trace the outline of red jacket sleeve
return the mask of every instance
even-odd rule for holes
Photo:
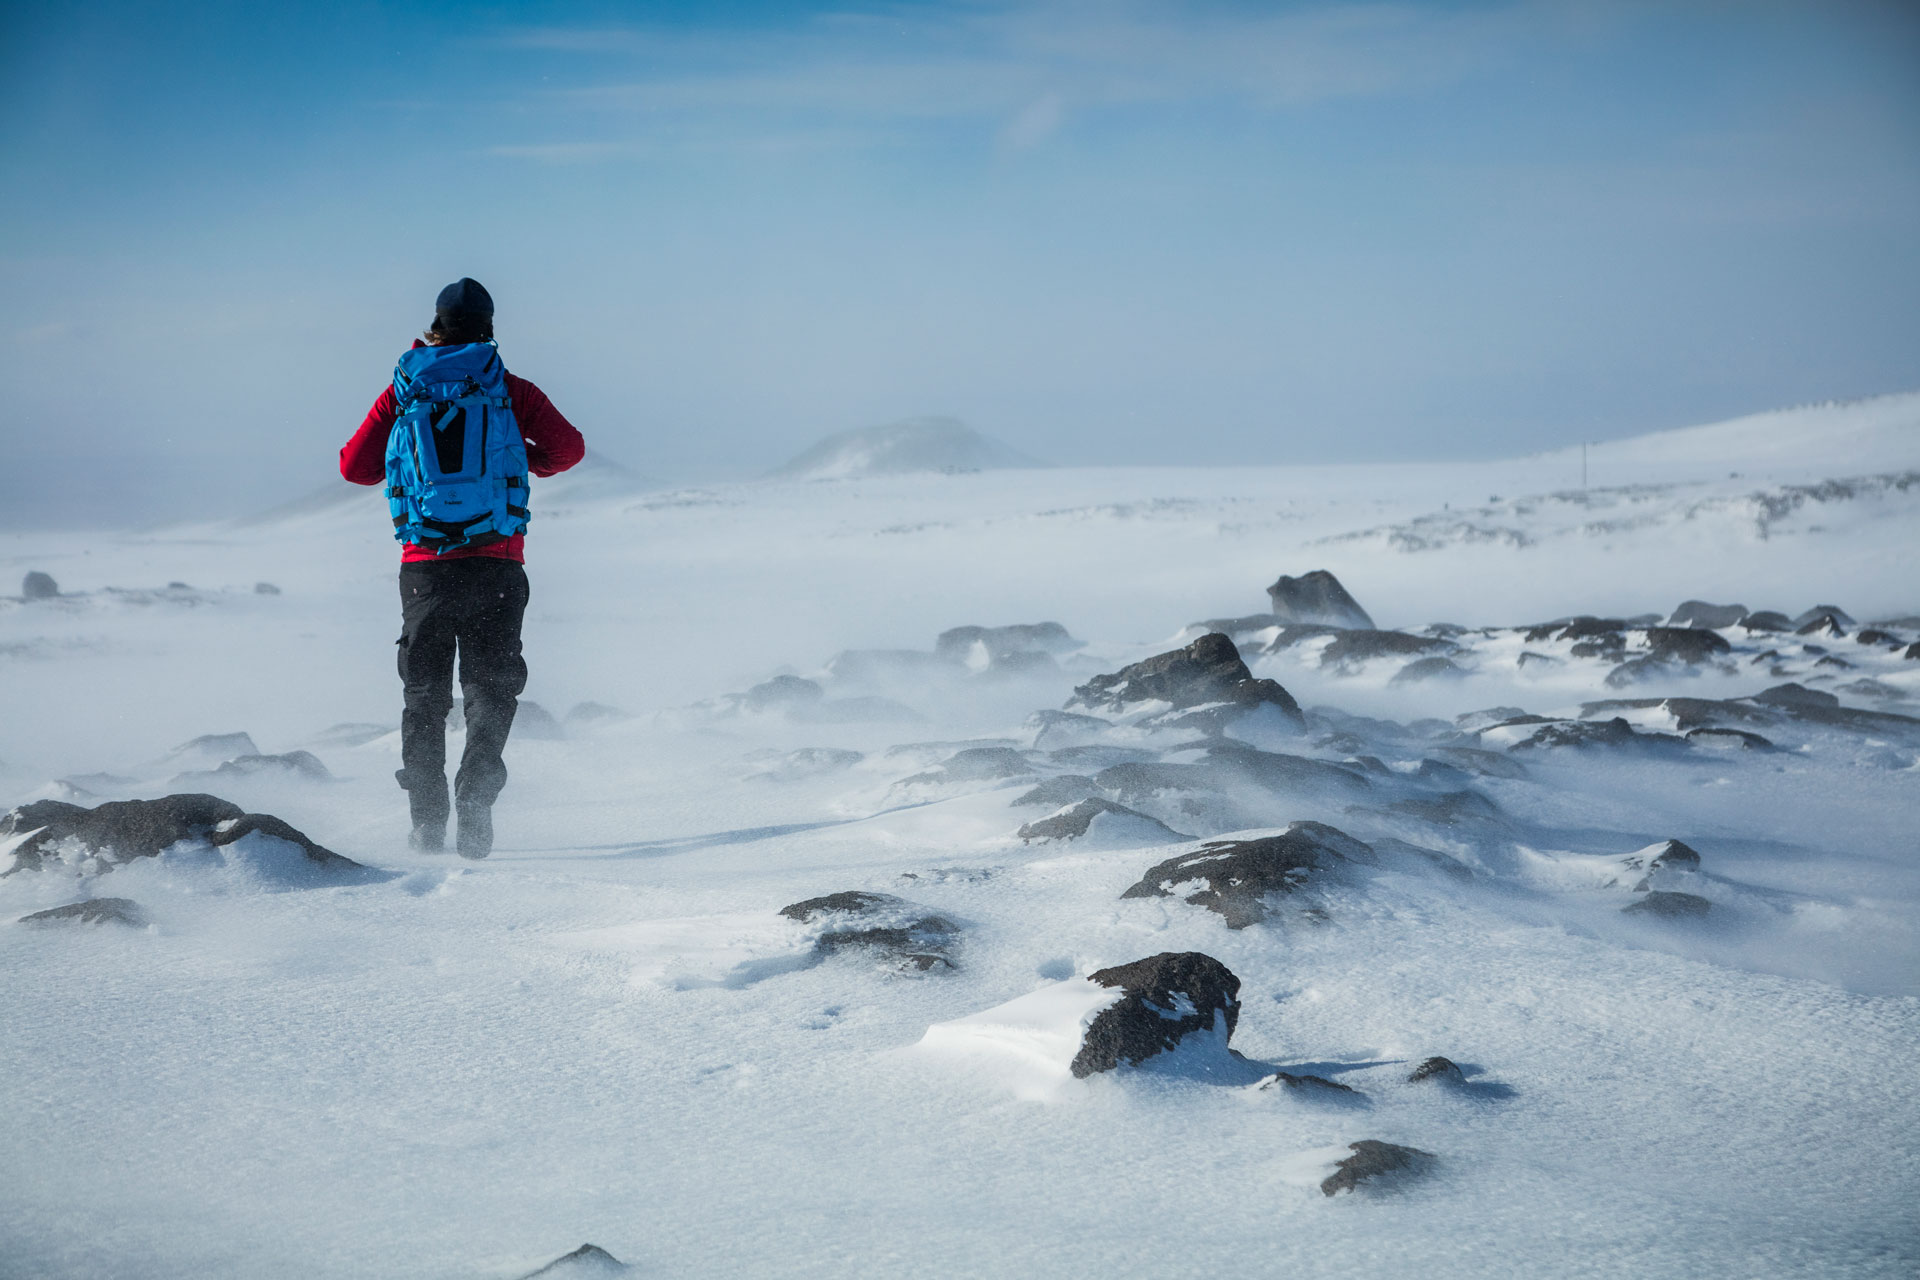
[[[397,418],[397,401],[390,384],[374,403],[357,432],[340,451],[340,470],[345,479],[357,484],[372,485],[382,483],[385,478],[385,458],[390,432]]]
[[[509,373],[506,379],[516,418],[525,442],[529,468],[535,476],[551,476],[575,466],[584,456],[585,446],[582,436],[552,404],[546,395],[533,383]]]

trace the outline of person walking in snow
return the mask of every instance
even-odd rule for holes
[[[441,851],[450,811],[457,816],[456,850],[464,857],[485,858],[492,849],[492,807],[508,777],[502,754],[528,674],[520,637],[529,592],[523,549],[528,517],[529,476],[552,476],[577,464],[585,454],[582,437],[535,384],[504,371],[493,335],[493,299],[478,282],[465,277],[439,292],[431,326],[400,359],[393,378],[339,455],[343,478],[362,485],[386,484],[396,537],[404,544],[399,579],[402,613],[397,663],[404,690],[400,784],[409,796],[411,848]],[[444,757],[456,654],[464,699],[466,740],[449,803]]]

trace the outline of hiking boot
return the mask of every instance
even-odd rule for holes
[[[493,836],[490,807],[464,806],[459,809],[456,848],[461,857],[471,859],[484,859],[491,853]]]
[[[411,829],[408,839],[409,848],[414,851],[428,853],[439,853],[444,851],[445,833],[445,823],[417,823]]]

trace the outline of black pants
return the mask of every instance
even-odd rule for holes
[[[452,683],[457,653],[466,724],[466,744],[454,784],[454,798],[461,807],[490,807],[508,780],[502,754],[528,674],[521,647],[521,625],[530,590],[522,565],[489,556],[404,564],[399,576],[404,628],[398,643],[398,670],[404,686],[401,786],[408,791],[413,823],[443,825],[450,815],[445,770],[447,721],[452,707]]]

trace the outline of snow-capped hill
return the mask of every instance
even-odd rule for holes
[[[1590,446],[1591,461],[1616,477],[1622,468],[1665,469],[1671,479],[1675,472],[1702,469],[1760,473],[1793,472],[1823,477],[1895,471],[1920,467],[1920,391],[1780,409],[1709,424],[1662,431]],[[1577,462],[1579,446],[1540,456]]]
[[[880,426],[850,430],[826,437],[770,474],[778,478],[833,479],[932,472],[951,473],[1034,467],[1042,464],[948,416],[918,417]]]

